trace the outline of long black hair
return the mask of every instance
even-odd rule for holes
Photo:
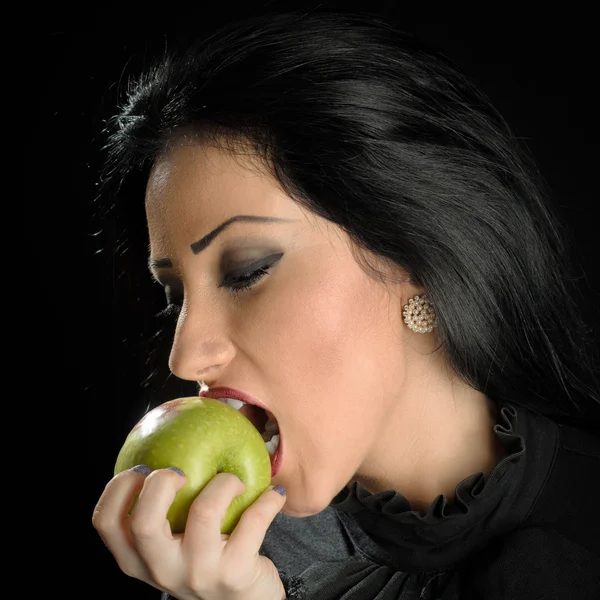
[[[582,317],[566,235],[532,159],[490,102],[450,60],[406,34],[386,19],[366,14],[292,11],[246,18],[181,48],[170,49],[130,84],[121,107],[108,126],[107,156],[102,181],[118,199],[143,204],[143,185],[153,162],[178,132],[187,131],[233,152],[251,149],[286,192],[300,204],[341,227],[357,246],[405,268],[414,284],[423,287],[436,310],[439,325],[436,334],[456,376],[494,400],[518,403],[560,422],[597,426],[600,412],[600,384],[594,367],[597,348]],[[370,276],[381,277],[365,260],[363,265]]]

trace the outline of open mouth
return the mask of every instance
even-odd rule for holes
[[[278,423],[273,414],[257,405],[249,404],[237,399],[228,398],[228,397],[215,394],[217,400],[227,404],[241,413],[251,422],[261,435],[264,441],[270,457],[273,477],[278,473],[282,465],[282,449],[281,438]]]
[[[249,419],[261,434],[265,431],[265,427],[268,420],[268,417],[265,410],[257,406],[252,405],[248,404],[243,404],[239,410],[239,412]]]
[[[248,419],[261,434],[273,463],[280,445],[280,434],[277,422],[272,414],[257,406],[244,403],[238,400],[222,398],[219,400],[224,402],[236,409]]]
[[[270,415],[263,409],[257,406],[248,404],[243,404],[239,410],[242,414],[252,422],[263,438],[272,460],[278,448],[280,440],[279,428],[274,416]]]

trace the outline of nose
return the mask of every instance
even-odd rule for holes
[[[210,311],[193,312],[182,309],[177,324],[169,359],[169,369],[177,377],[184,380],[195,381],[200,379],[215,380],[219,378],[219,374],[231,361],[235,354],[234,346],[228,336],[226,327],[221,326],[218,313]]]

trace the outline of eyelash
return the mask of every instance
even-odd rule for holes
[[[269,271],[272,265],[265,265],[254,271],[246,273],[239,277],[226,280],[218,287],[224,287],[229,289],[234,294],[238,294],[249,289],[266,275]]]
[[[264,277],[269,271],[273,265],[266,265],[244,275],[239,277],[226,279],[219,287],[224,287],[229,289],[235,295],[239,294],[249,289]],[[160,318],[177,317],[181,309],[181,305],[171,301],[166,308],[159,312],[157,316]]]

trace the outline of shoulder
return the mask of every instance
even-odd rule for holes
[[[517,529],[493,542],[486,550],[467,562],[461,570],[461,599],[509,600],[597,600],[600,596],[600,557],[571,539],[554,530],[537,527]]]
[[[600,537],[597,532],[600,531],[600,438],[589,433],[569,426],[555,424],[557,431],[557,443],[545,481],[525,520],[519,526],[524,529],[539,528],[548,532],[553,531],[557,534],[587,549],[592,555],[600,556]]]
[[[556,435],[552,451],[545,456],[548,461],[545,480],[526,517],[516,528],[495,539],[483,550],[468,560],[461,568],[461,599],[510,600],[572,600],[597,600],[600,596],[600,482],[600,438],[590,433],[571,426],[553,423],[544,418],[551,427],[540,427],[538,435],[549,435],[552,429]]]
[[[567,451],[593,458],[597,460],[600,459],[600,430],[595,434],[583,429],[578,428],[574,426],[563,424],[556,424],[559,431],[559,441],[560,447]]]

